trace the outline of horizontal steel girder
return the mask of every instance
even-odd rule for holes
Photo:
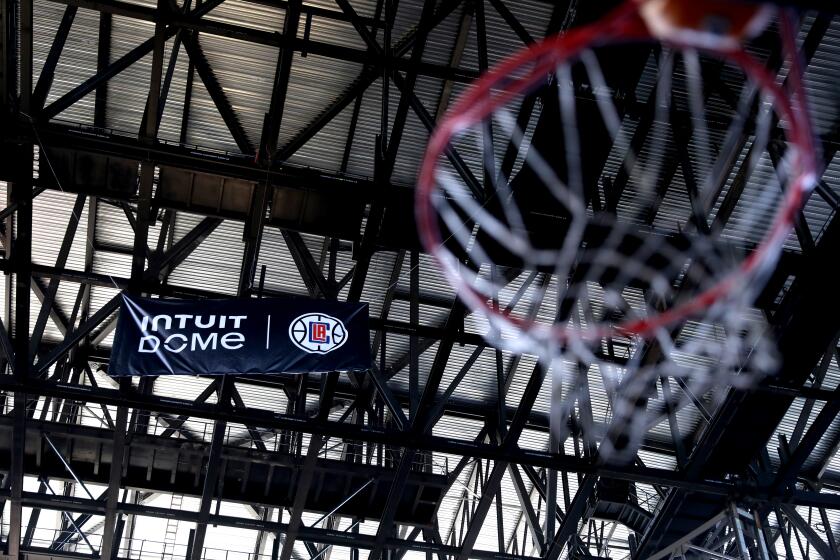
[[[100,501],[57,495],[42,494],[34,492],[23,492],[23,506],[62,511],[71,511],[96,515],[104,515],[105,503]],[[340,546],[370,549],[374,547],[374,537],[351,532],[307,527],[301,527],[299,531],[299,539],[311,542]],[[116,506],[120,513],[192,522],[197,522],[198,512],[177,510],[121,502]],[[210,514],[209,524],[241,528],[249,530],[285,533],[289,524],[261,520]],[[458,554],[459,547],[417,540],[411,541],[392,537],[386,540],[385,547],[392,549],[411,550],[453,556]],[[483,560],[538,560],[537,557],[526,556],[489,551],[473,550],[471,557]],[[8,495],[8,491],[0,490],[0,496]]]
[[[210,453],[210,435],[213,425],[208,423],[208,433],[195,435],[196,426],[187,426],[185,438],[134,434],[129,442],[126,462],[123,466],[120,486],[154,492],[200,496],[206,472],[203,467]],[[113,432],[108,429],[44,421],[30,420],[27,425],[26,449],[24,459],[24,472],[30,476],[72,481],[66,469],[65,461],[77,476],[89,483],[108,484],[113,458]],[[229,434],[232,443],[223,445],[219,458],[223,466],[216,496],[222,500],[272,507],[290,507],[303,463],[302,457],[294,457],[283,445],[283,436],[265,431],[261,437],[275,438],[275,444],[267,443],[275,452],[236,446],[241,439],[240,429]],[[382,509],[394,472],[392,456],[396,450],[386,449],[382,465],[320,457],[312,465],[314,491],[308,494],[303,509],[321,513],[330,511],[346,497],[346,489],[372,482],[365,491],[338,510],[338,514],[375,520]],[[400,502],[398,522],[418,526],[433,527],[434,514],[448,485],[448,479],[437,466],[419,460],[413,467]],[[0,418],[0,465],[10,461],[13,423],[12,418]],[[61,457],[47,447],[45,434],[49,436]],[[160,422],[163,427],[170,426],[173,421],[165,418]]]
[[[687,489],[725,496],[734,495],[747,496],[760,501],[793,503],[799,505],[840,509],[840,495],[803,491],[796,491],[774,496],[757,487],[713,480],[689,480],[681,473],[666,469],[631,466],[601,466],[590,460],[525,449],[506,451],[497,446],[460,439],[426,435],[406,431],[303,418],[255,408],[235,408],[231,411],[224,411],[211,404],[199,403],[157,395],[145,395],[108,389],[39,381],[20,382],[9,376],[0,376],[0,390],[13,391],[118,406],[126,406],[139,409],[200,418],[229,420],[235,423],[275,429],[327,435],[332,437],[371,442],[435,452],[482,458],[583,473],[595,473],[612,478]]]

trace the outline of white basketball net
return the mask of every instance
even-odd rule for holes
[[[449,142],[461,153],[482,153],[485,192],[475,192],[442,153],[437,156],[435,187],[428,200],[437,219],[434,251],[460,295],[485,323],[487,341],[498,347],[538,356],[552,367],[552,435],[562,443],[572,428],[600,441],[600,457],[619,461],[634,456],[648,431],[684,405],[709,406],[710,394],[732,386],[749,387],[776,368],[778,361],[767,325],[752,306],[785,243],[796,247],[789,228],[773,233],[773,227],[790,188],[801,188],[803,168],[798,146],[789,143],[791,113],[780,110],[780,103],[802,103],[797,97],[778,99],[735,64],[685,47],[653,46],[638,86],[632,91],[617,91],[601,68],[607,47],[591,47],[557,63],[553,73],[540,86],[544,96],[526,127],[517,122],[522,95],[494,108],[486,118],[458,126]],[[533,146],[535,122],[555,102],[555,142]],[[612,146],[593,178],[586,139],[603,130]],[[723,284],[729,288],[663,325],[655,320]],[[589,393],[600,385],[610,401],[606,417],[594,418],[587,412]],[[746,256],[761,246],[770,249],[749,274],[738,274]],[[507,173],[501,165],[508,147],[516,150],[516,162]],[[784,91],[789,64],[782,62],[775,83]],[[529,270],[511,281],[511,270]]]

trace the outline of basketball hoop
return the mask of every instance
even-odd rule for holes
[[[569,419],[589,383],[600,382],[612,400],[608,434],[583,424],[593,437],[602,436],[599,456],[613,458],[636,453],[644,432],[667,412],[718,388],[751,386],[778,364],[766,327],[751,307],[777,262],[800,211],[816,183],[817,169],[791,15],[784,11],[716,0],[692,4],[675,0],[630,0],[599,22],[547,38],[502,62],[483,76],[457,101],[432,135],[418,178],[416,212],[421,240],[470,309],[491,345],[537,356],[553,366],[552,433],[563,441]],[[606,52],[618,45],[651,45],[647,64],[634,91],[622,90],[602,68]],[[778,75],[742,44],[762,32],[775,15],[784,63]],[[534,142],[536,118],[524,125],[516,111],[527,94],[542,95],[542,119],[556,119],[550,153]],[[484,193],[447,162],[450,146],[467,150],[474,139],[484,161]],[[603,130],[612,146],[594,174],[592,146],[582,140]],[[499,268],[535,271],[553,280],[529,284],[498,273]],[[712,90],[703,76],[711,65],[730,96]],[[512,147],[517,161],[503,172],[497,147]],[[657,216],[665,203],[685,214],[680,222]],[[678,157],[685,185],[674,187],[676,173],[666,159]],[[648,130],[640,144],[633,135],[645,125]],[[621,179],[621,192],[609,192],[611,182]],[[672,202],[681,190],[683,206]]]

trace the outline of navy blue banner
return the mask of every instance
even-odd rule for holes
[[[367,304],[351,304],[318,300],[288,299],[170,300],[143,298],[123,295],[108,373],[112,376],[188,374],[237,374],[292,373],[360,370],[370,369],[370,349]]]

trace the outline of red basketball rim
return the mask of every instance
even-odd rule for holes
[[[451,257],[445,253],[432,202],[439,159],[458,133],[475,126],[509,101],[531,90],[562,62],[576,58],[585,48],[630,42],[660,41],[652,37],[638,13],[637,0],[629,0],[601,21],[547,38],[506,59],[478,79],[453,106],[431,136],[419,173],[415,209],[420,239],[426,250],[433,255],[462,299],[472,308],[504,322],[513,328],[560,342],[572,339],[595,340],[619,334],[644,336],[703,311],[724,297],[744,280],[775,263],[779,250],[791,231],[798,213],[816,183],[816,163],[802,85],[802,71],[795,48],[793,21],[784,11],[780,23],[783,46],[791,61],[788,81],[797,93],[800,103],[796,108],[789,94],[776,83],[776,77],[758,60],[739,47],[719,50],[671,41],[660,42],[673,48],[691,48],[720,58],[742,69],[772,101],[776,113],[787,122],[786,135],[790,144],[797,146],[792,161],[793,178],[771,225],[761,244],[732,271],[711,287],[680,304],[661,313],[608,326],[573,327],[563,324],[550,326],[514,317],[497,310],[460,274]],[[517,79],[509,78],[530,65],[527,75]]]

